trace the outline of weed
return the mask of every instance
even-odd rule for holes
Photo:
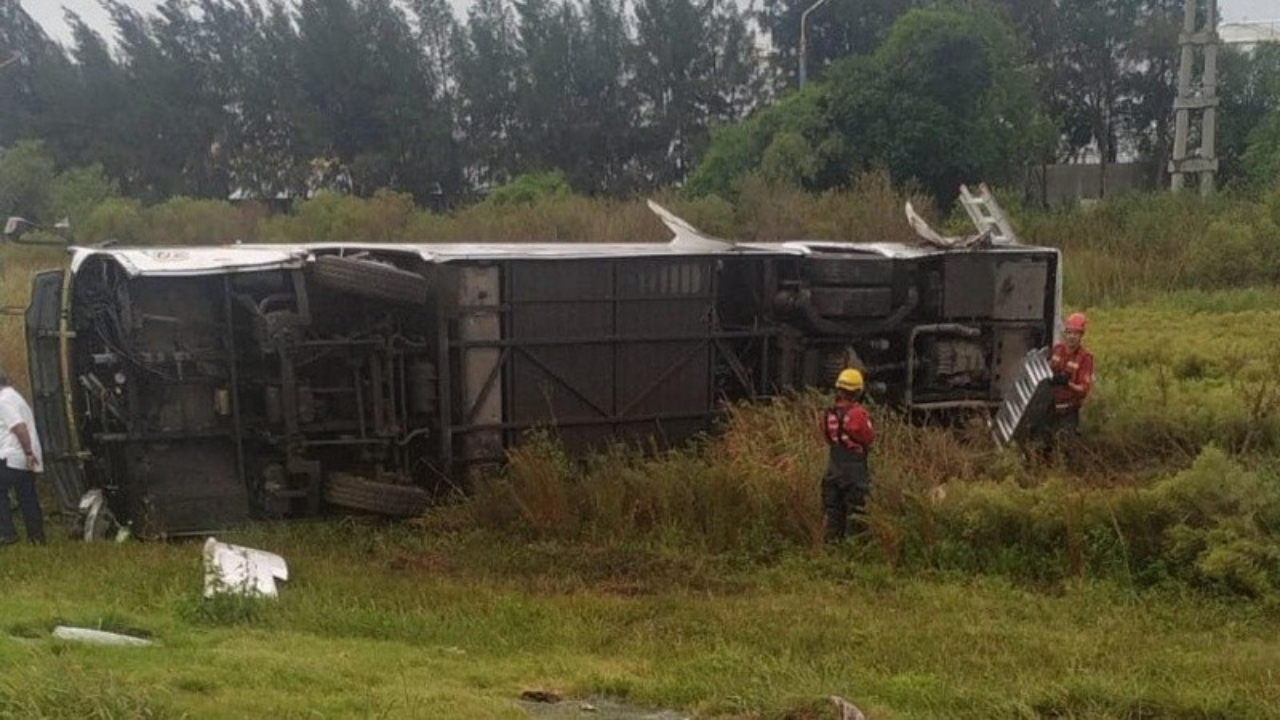
[[[142,693],[105,673],[89,673],[69,662],[52,659],[41,663],[51,662],[59,667],[56,675],[41,675],[29,669],[16,672],[7,672],[0,679],[0,717],[41,719],[66,718],[126,718],[144,720],[181,717],[183,713],[171,712],[165,704],[150,697],[151,693]]]
[[[177,616],[182,620],[192,625],[216,627],[262,624],[268,616],[269,604],[274,601],[265,598],[229,593],[221,593],[208,597],[188,597],[177,603],[175,608]]]

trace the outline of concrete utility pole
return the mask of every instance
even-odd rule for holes
[[[1184,0],[1184,26],[1179,38],[1181,49],[1178,83],[1178,94],[1174,104],[1175,114],[1175,133],[1173,154],[1169,164],[1172,190],[1176,192],[1184,187],[1187,175],[1199,175],[1200,193],[1205,196],[1214,190],[1214,175],[1218,168],[1215,147],[1217,95],[1216,69],[1219,40],[1217,32],[1217,0]],[[1193,112],[1198,114],[1200,147],[1189,156],[1188,149]],[[1203,69],[1198,83],[1193,83],[1197,48],[1203,56]]]
[[[807,80],[807,23],[810,14],[828,1],[826,0],[817,0],[802,13],[800,24],[800,30],[798,54],[799,54],[799,87],[803,88]]]

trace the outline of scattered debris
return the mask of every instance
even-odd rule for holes
[[[288,570],[284,559],[276,554],[251,548],[218,542],[215,537],[209,537],[203,548],[205,578],[204,597],[211,597],[218,594],[236,594],[250,596],[277,597],[276,580],[288,580]]]
[[[932,228],[915,210],[911,202],[907,201],[905,205],[905,211],[908,222],[922,240],[936,247],[947,249],[963,249],[977,247],[990,244],[991,236],[991,230],[983,230],[974,235],[964,236],[946,236],[942,235]]]
[[[79,641],[96,644],[122,646],[149,646],[154,643],[147,639],[105,631],[84,628],[65,626],[56,626],[52,633],[53,637],[66,640]]]
[[[561,701],[561,697],[556,693],[544,690],[526,690],[521,693],[521,699],[532,702],[547,703],[557,703]]]
[[[839,712],[839,720],[866,720],[866,717],[862,711],[850,702],[839,696],[833,696],[829,697],[836,706]]]
[[[648,200],[647,204],[650,210],[656,214],[660,220],[673,234],[672,245],[693,250],[722,251],[733,248],[735,243],[722,239],[707,235],[686,221],[655,202]]]
[[[74,534],[87,542],[113,540],[121,542],[129,538],[132,534],[127,526],[119,524],[109,507],[103,489],[95,488],[86,492],[79,500]]]

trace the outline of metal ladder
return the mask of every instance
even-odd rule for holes
[[[973,193],[966,184],[960,186],[959,200],[979,232],[988,234],[993,244],[1020,244],[1008,220],[987,186],[983,183],[978,186],[978,194]]]
[[[1052,407],[1052,388],[1048,382],[1053,373],[1048,361],[1048,353],[1044,348],[1028,351],[1015,370],[1014,381],[1009,387],[992,423],[991,429],[997,444],[1003,447],[1028,438],[1039,424],[1043,422]]]

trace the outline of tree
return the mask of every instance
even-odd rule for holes
[[[431,185],[429,201],[436,209],[449,198],[460,198],[466,190],[463,172],[468,162],[464,148],[454,139],[458,127],[461,101],[458,83],[458,65],[465,38],[447,0],[413,0],[411,6],[418,19],[417,40],[421,54],[426,86],[430,88],[430,100],[437,115],[436,121],[440,124],[432,130],[442,141],[447,140],[449,153],[446,158],[438,144],[434,151],[436,162],[448,167]]]
[[[102,0],[115,29],[110,42],[71,14],[74,41],[70,58],[50,43],[13,3],[1,3],[0,51],[21,42],[23,64],[45,48],[50,62],[0,76],[0,98],[8,101],[0,118],[0,144],[28,135],[46,139],[46,150],[60,168],[98,163],[123,193],[153,202],[176,195],[212,198],[298,196],[329,188],[368,196],[382,186],[410,192],[420,203],[505,181],[517,173],[558,170],[579,190],[618,193],[682,181],[713,124],[737,121],[761,103],[762,73],[747,16],[730,0],[640,0],[632,23],[621,0],[479,0],[460,27],[445,0],[165,0],[148,16],[124,0]]]
[[[1097,151],[1102,190],[1106,193],[1106,167],[1124,155],[1151,158],[1164,170],[1172,140],[1172,113],[1178,64],[1178,38],[1182,21],[1183,0],[1060,0],[1057,4],[1058,40],[1047,77],[1049,92],[1048,103],[1059,125],[1065,156],[1078,159],[1087,150]]]
[[[0,1],[0,149],[21,140],[41,137],[48,129],[46,123],[50,119],[47,92],[59,88],[65,89],[70,83],[72,72],[69,62],[59,47],[52,43],[41,29],[17,3]]]
[[[312,167],[310,182],[347,191],[352,190],[351,164],[383,136],[385,129],[373,112],[377,95],[367,54],[371,49],[357,9],[350,0],[305,0],[298,7],[296,20],[298,31],[295,58],[302,103],[298,110],[298,152]]]
[[[121,179],[130,188],[139,170],[130,148],[124,141],[129,132],[130,88],[123,68],[112,58],[105,40],[77,16],[68,15],[73,41],[71,55],[74,62],[72,74],[67,78],[52,78],[40,91],[45,101],[45,137],[58,161],[68,166],[100,164],[110,177]]]
[[[436,102],[440,94],[424,54],[405,16],[391,0],[366,0],[363,18],[364,53],[368,59],[364,81],[374,92],[371,114],[383,133],[381,137],[373,137],[352,164],[356,191],[366,196],[381,188],[395,188],[408,192],[421,203],[444,187],[454,188],[460,183],[461,165],[453,135],[453,107]]]
[[[1257,129],[1280,113],[1280,45],[1260,44],[1247,53],[1227,47],[1220,57],[1220,90],[1221,94],[1217,142],[1221,168],[1221,178],[1228,183],[1245,180],[1259,172],[1265,175],[1264,164],[1256,164],[1267,154],[1261,145],[1250,148],[1255,141],[1264,141],[1267,131]],[[1243,160],[1246,153],[1252,151],[1253,171],[1248,170]],[[1255,129],[1261,134],[1255,136]]]
[[[749,104],[740,101],[743,87],[754,80],[752,45],[743,14],[719,0],[639,0],[635,7],[636,38],[633,51],[636,93],[639,101],[638,150],[652,184],[663,185],[682,181],[707,143],[709,125],[718,120],[736,120]]]
[[[1272,112],[1249,133],[1247,146],[1241,158],[1241,163],[1244,177],[1253,187],[1262,188],[1277,186],[1280,182],[1280,114]]]
[[[637,130],[638,152],[652,184],[669,184],[682,178],[692,160],[705,111],[707,89],[703,81],[710,69],[710,59],[705,49],[707,38],[703,15],[691,0],[638,0],[635,6],[636,40],[634,47],[635,86],[640,102],[639,126]]]
[[[630,44],[622,0],[586,0],[583,11],[583,26],[579,61],[571,65],[572,83],[575,90],[570,122],[575,134],[574,142],[560,161],[570,183],[576,188],[615,194],[637,189],[637,167],[627,139],[638,115],[638,104],[631,79]]]
[[[306,194],[310,177],[309,159],[302,146],[302,122],[306,114],[297,60],[299,39],[293,21],[280,0],[272,0],[264,6],[257,2],[245,3],[238,0],[202,0],[205,34],[215,71],[212,75],[217,91],[231,107],[222,140],[232,193],[237,196],[264,199],[286,196],[300,197]]]
[[[735,2],[719,2],[711,5],[709,32],[714,53],[711,72],[710,123],[737,122],[748,115],[764,98],[767,75],[757,54],[755,33],[751,28],[747,14],[739,10]]]
[[[210,76],[212,64],[203,47],[199,20],[193,16],[190,0],[165,0],[150,19],[118,0],[103,0],[116,29],[126,100],[120,109],[123,119],[116,138],[128,150],[136,170],[123,180],[128,193],[153,200],[177,194],[224,197],[228,191],[228,172],[217,151],[219,136],[227,123],[225,98],[217,96]]]
[[[21,141],[0,154],[0,218],[18,215],[40,223],[54,222],[49,192],[55,175],[54,164],[40,141]]]
[[[517,78],[520,71],[515,22],[503,0],[480,0],[470,10],[466,26],[467,42],[461,50],[458,63],[458,77],[461,101],[460,129],[471,150],[469,178],[473,185],[485,186],[501,184],[518,171],[519,158],[511,152],[517,125]]]
[[[829,0],[810,15],[807,27],[807,60],[811,78],[821,77],[823,68],[844,57],[870,54],[879,46],[895,21],[911,8],[926,4],[921,0]],[[789,85],[795,85],[798,73],[800,22],[804,11],[814,5],[815,0],[764,0],[756,19],[769,37],[775,65],[780,68]]]
[[[1038,107],[1033,68],[1026,63],[1017,36],[1010,27],[993,19],[989,8],[980,5],[946,4],[909,11],[894,25],[880,49],[873,56],[848,58],[832,65],[824,81],[747,121],[744,131],[720,131],[706,161],[708,170],[699,169],[690,182],[691,190],[723,192],[729,174],[749,168],[817,191],[845,183],[856,173],[878,167],[887,168],[896,183],[920,185],[943,201],[954,197],[959,183],[971,181],[1007,182],[1017,178],[1024,164],[1043,153],[1052,140],[1052,130]]]
[[[1122,94],[1118,107],[1123,127],[1123,135],[1135,155],[1153,160],[1158,169],[1157,176],[1164,177],[1172,149],[1174,112],[1173,107],[1177,92],[1176,82],[1180,54],[1178,40],[1182,25],[1183,0],[1144,0],[1139,7],[1139,14],[1128,49],[1126,70],[1121,77]]]
[[[716,195],[727,197],[734,194],[741,179],[758,170],[769,176],[769,180],[814,190],[824,189],[848,177],[843,141],[831,131],[827,87],[822,84],[811,84],[802,91],[789,93],[774,105],[764,108],[743,122],[712,129],[710,145],[687,182],[686,191],[693,196]],[[804,171],[784,174],[777,165],[785,157],[792,166]]]
[[[430,87],[434,90],[434,99],[452,102],[456,97],[457,53],[463,38],[457,21],[453,14],[448,0],[412,0],[410,6],[416,16],[418,29],[417,39],[424,58],[424,67]]]
[[[49,188],[49,206],[51,213],[48,219],[54,222],[64,219],[68,220],[73,229],[77,229],[84,223],[95,208],[105,201],[118,196],[115,184],[108,178],[100,164],[87,167],[78,167],[69,169],[57,174]]]
[[[573,69],[583,42],[580,20],[574,8],[567,3],[554,3],[547,0],[514,0],[517,19],[516,48],[520,69],[516,76],[516,105],[515,134],[512,144],[518,158],[517,168],[525,171],[546,169],[570,160],[574,138],[574,108],[576,96]]]

